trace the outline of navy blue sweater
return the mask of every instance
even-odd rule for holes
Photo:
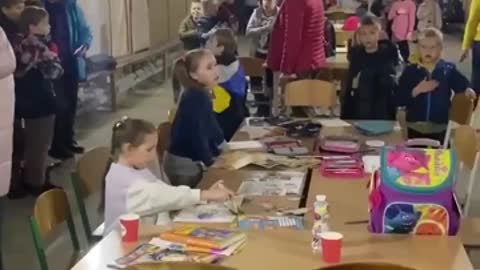
[[[469,87],[469,82],[467,78],[459,72],[454,64],[441,60],[437,64],[432,73],[422,66],[417,64],[412,64],[406,67],[399,81],[399,86],[396,94],[397,106],[406,106],[407,110],[407,122],[413,122],[426,121],[435,123],[444,124],[448,123],[449,117],[449,112],[452,90],[456,93],[464,92]],[[436,80],[439,84],[438,88],[428,93],[424,93],[412,98],[412,93],[415,87],[424,79],[431,80]]]
[[[194,161],[202,162],[207,166],[213,165],[214,160],[221,152],[219,147],[224,141],[224,136],[219,126],[214,113],[211,96],[205,90],[195,89],[186,89],[181,96],[174,122],[172,127],[170,144],[168,152],[174,155],[186,158],[190,158]]]

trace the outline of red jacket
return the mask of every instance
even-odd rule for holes
[[[268,65],[272,70],[282,72],[286,74],[299,74],[318,69],[325,66],[326,58],[325,60],[324,15],[323,0],[284,0],[280,10],[272,32],[268,58]]]

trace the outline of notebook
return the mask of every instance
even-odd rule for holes
[[[355,128],[360,132],[368,136],[376,136],[390,133],[394,130],[395,122],[393,121],[387,121],[377,120],[373,121],[366,120],[362,121],[356,121],[354,124]]]

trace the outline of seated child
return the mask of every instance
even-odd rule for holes
[[[157,178],[147,167],[149,163],[154,162],[157,158],[156,146],[158,141],[157,130],[153,124],[142,120],[124,118],[113,126],[111,145],[112,161],[108,167],[104,181],[104,190],[101,208],[104,208],[105,220],[105,227],[104,236],[119,227],[119,217],[125,214],[139,214],[142,223],[166,225],[170,222],[170,212],[194,205],[202,201],[226,201],[234,194],[223,186],[223,182],[219,181],[207,190],[192,189],[186,186],[174,187]]]
[[[180,26],[179,32],[179,36],[184,46],[184,50],[190,50],[202,47],[204,41],[201,36],[201,32],[199,24],[201,19],[204,15],[203,5],[201,0],[192,0],[190,8],[190,13],[182,22]]]
[[[236,40],[232,30],[228,28],[223,28],[216,31],[207,42],[206,47],[214,53],[218,65],[219,79],[219,85],[213,89],[214,99],[213,103],[218,122],[223,131],[226,142],[230,140],[238,129],[248,114],[245,103],[246,97],[247,82],[243,68],[238,60],[237,51],[238,50]]]
[[[360,44],[352,47],[348,52],[348,57],[350,64],[345,95],[343,98],[341,117],[343,119],[382,120],[392,120],[395,118],[394,99],[394,95],[396,68],[399,63],[399,56],[397,48],[393,43],[387,40],[380,40],[380,24],[372,17],[367,17],[362,20],[361,25],[357,33],[357,37]]]
[[[212,165],[221,152],[225,142],[224,136],[213,111],[212,90],[218,83],[219,76],[214,55],[207,49],[198,49],[189,52],[175,64],[174,76],[184,88],[179,100],[175,119],[172,126],[170,144],[164,158],[164,171],[173,185],[184,185],[195,187],[203,177],[203,168]]]
[[[419,54],[418,63],[408,65],[401,76],[399,82],[398,90],[396,96],[397,105],[400,110],[406,109],[406,118],[409,138],[427,138],[436,140],[443,143],[449,119],[449,113],[452,90],[456,93],[466,92],[468,96],[475,98],[476,94],[473,90],[469,88],[469,82],[467,78],[458,71],[455,65],[442,59],[443,41],[443,35],[438,29],[432,28],[428,28],[419,33],[417,47]]]
[[[262,59],[266,59],[267,57],[270,40],[270,35],[279,9],[276,5],[276,0],[261,0],[261,5],[253,11],[248,23],[246,30],[246,35],[251,38],[253,45],[252,47],[253,51],[252,56]],[[264,91],[265,93],[264,87],[266,87],[268,92],[266,93],[272,93],[273,89],[273,71],[267,68],[265,78],[259,77],[250,77],[251,89],[257,92]],[[258,117],[266,117],[270,116],[271,110],[270,105],[265,103],[269,103],[269,97],[263,94],[255,94],[255,100],[259,103],[256,115]]]
[[[16,93],[15,114],[16,119],[24,119],[25,134],[24,139],[24,181],[26,186],[34,195],[38,195],[51,186],[46,182],[46,171],[48,163],[48,152],[52,141],[57,103],[56,97],[53,91],[53,80],[60,78],[63,72],[58,55],[48,47],[47,39],[50,29],[48,12],[41,8],[32,6],[25,8],[20,18],[19,23],[21,34],[14,48],[17,60],[15,95]]]

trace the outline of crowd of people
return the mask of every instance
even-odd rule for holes
[[[264,94],[254,95],[260,104],[255,115],[269,117],[276,108],[281,80],[322,79],[327,58],[335,55],[336,42],[333,22],[328,21],[325,9],[335,7],[335,1],[303,0],[269,0],[245,1],[246,8],[239,14],[233,0],[192,0],[190,12],[179,27],[179,36],[187,53],[174,64],[173,87],[177,109],[171,132],[171,140],[162,163],[166,177],[160,179],[148,170],[148,164],[156,159],[157,132],[154,125],[143,120],[124,118],[113,125],[111,145],[111,161],[106,174],[101,208],[105,211],[105,235],[117,228],[119,215],[133,212],[142,216],[142,220],[164,224],[169,222],[169,211],[176,210],[207,200],[224,202],[234,194],[220,181],[205,191],[196,188],[206,170],[226,148],[227,144],[249,113],[246,103],[248,88],[263,90]],[[9,179],[12,171],[11,198],[23,197],[25,189],[35,195],[49,188],[47,168],[47,155],[62,159],[84,150],[75,143],[73,130],[78,84],[82,76],[82,60],[92,38],[81,11],[74,0],[48,0],[44,2],[29,0],[0,0],[0,55],[2,60],[0,64],[0,178]],[[417,6],[412,0],[378,1],[351,0],[355,13],[345,21],[344,28],[354,32],[348,46],[349,67],[344,92],[341,97],[341,117],[346,119],[395,120],[399,112],[406,112],[409,138],[428,138],[443,141],[448,120],[452,93],[464,93],[473,99],[480,90],[480,0],[473,0],[465,31],[461,61],[465,60],[472,48],[472,81],[460,73],[454,64],[443,59],[442,11],[436,0],[425,0]],[[239,58],[237,35],[244,32],[252,47],[250,56],[265,60],[265,76],[247,80]],[[0,196],[9,187],[0,180]],[[14,144],[7,143],[11,137],[15,137]]]

